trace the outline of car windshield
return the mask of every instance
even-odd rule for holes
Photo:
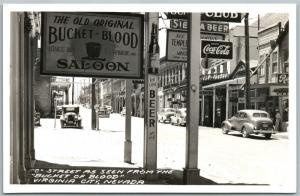
[[[167,109],[166,108],[165,112],[175,112],[175,109],[171,108]]]
[[[253,117],[256,118],[263,117],[267,117],[269,116],[265,113],[253,113]]]
[[[78,107],[65,107],[64,110],[66,112],[73,112],[78,113],[79,109]]]

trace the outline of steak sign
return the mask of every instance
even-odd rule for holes
[[[224,59],[232,59],[232,42],[218,41],[202,40],[201,43],[201,58],[207,58]]]
[[[42,53],[41,74],[53,75],[72,76],[97,77],[142,78],[143,52],[144,22],[143,15],[122,13],[124,14],[106,13],[86,13],[78,12],[74,13],[70,12],[46,12],[42,14]]]

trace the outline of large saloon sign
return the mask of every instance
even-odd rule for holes
[[[224,59],[232,59],[232,42],[220,41],[202,40],[201,43],[201,58],[207,58]]]
[[[42,14],[42,36],[42,65],[41,74],[72,76],[101,77],[142,78],[143,52],[143,36],[144,29],[143,25],[144,21],[142,15],[134,14],[98,13],[66,12],[62,13],[58,12],[46,12]]]

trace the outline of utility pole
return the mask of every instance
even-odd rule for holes
[[[248,21],[249,13],[246,13],[245,16],[244,20],[245,26],[245,73],[245,86],[244,90],[245,94],[245,109],[250,109],[250,95],[249,97],[250,91],[250,73],[249,56],[249,26]]]

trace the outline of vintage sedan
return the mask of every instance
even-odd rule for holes
[[[177,110],[176,111],[174,116],[171,116],[171,124],[173,125],[178,125],[176,126],[184,125],[185,127],[186,123],[186,108],[181,108]]]
[[[110,116],[110,112],[106,106],[101,106],[97,112],[98,112],[98,117],[101,118],[109,118]]]
[[[269,113],[266,112],[261,110],[241,110],[237,112],[237,114],[233,116],[229,119],[222,122],[222,131],[225,135],[226,134],[231,131],[237,131],[241,132],[242,136],[246,138],[251,134],[263,134],[266,138],[270,138],[272,134],[275,134],[273,123],[270,117]]]
[[[82,120],[80,116],[79,110],[79,106],[77,105],[63,105],[62,108],[62,114],[60,118],[61,128],[70,127],[72,127],[81,128],[81,124]]]
[[[162,108],[158,113],[158,121],[161,122],[166,123],[170,123],[171,121],[171,116],[174,116],[176,111],[176,109],[174,108]]]

